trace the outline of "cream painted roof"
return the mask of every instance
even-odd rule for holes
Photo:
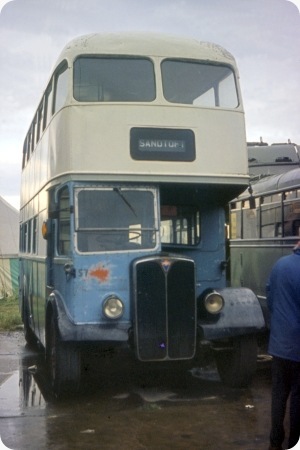
[[[176,57],[197,59],[204,60],[212,60],[235,65],[234,57],[224,48],[216,44],[208,42],[201,42],[196,40],[159,34],[139,33],[122,33],[118,34],[91,34],[78,37],[74,39],[66,45],[57,61],[58,65],[66,56],[70,62],[78,55],[83,54],[113,54],[136,55],[147,55],[157,57]]]

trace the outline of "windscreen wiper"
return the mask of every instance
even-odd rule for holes
[[[133,213],[135,216],[136,218],[137,216],[136,212],[135,210],[128,200],[126,198],[122,193],[120,189],[115,187],[116,188],[113,188],[114,191],[118,193],[118,194]]]

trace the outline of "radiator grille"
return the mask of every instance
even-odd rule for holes
[[[195,278],[194,261],[183,258],[157,257],[153,258],[135,261],[133,267],[133,292],[135,311],[135,338],[137,357],[142,361],[159,360],[191,359],[194,355],[196,342],[196,317],[195,294]]]

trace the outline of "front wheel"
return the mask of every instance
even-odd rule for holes
[[[257,341],[255,336],[251,335],[236,337],[231,342],[231,348],[220,351],[216,351],[215,356],[218,372],[223,383],[231,387],[245,387],[249,385],[253,377],[256,370],[257,354]]]
[[[61,341],[57,324],[56,316],[53,314],[48,325],[46,344],[46,362],[50,378],[53,391],[56,396],[59,397],[69,392],[75,392],[79,389],[81,372],[81,358],[80,351],[74,343],[65,342]]]

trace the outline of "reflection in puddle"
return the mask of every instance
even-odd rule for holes
[[[44,366],[44,359],[41,355],[24,352],[19,363],[19,370],[12,373],[0,387],[1,433],[3,441],[8,448],[17,449],[66,448],[79,449],[98,448],[109,449],[158,448],[164,450],[171,447],[177,450],[188,449],[202,450],[220,448],[227,450],[264,450],[268,441],[269,394],[270,384],[269,376],[261,376],[259,382],[254,389],[234,390],[223,386],[220,382],[215,367],[195,368],[180,374],[171,370],[163,373],[133,366],[129,371],[124,362],[116,361],[115,366],[107,369],[100,358],[90,359],[90,369],[85,376],[80,392],[72,397],[58,402],[52,395]],[[216,439],[222,442],[222,448],[215,444]]]
[[[139,395],[145,402],[153,403],[165,401],[170,401],[174,400],[177,396],[178,395],[172,392],[166,391],[165,391],[155,388],[150,388],[148,389],[136,389],[135,388],[134,393]]]
[[[24,415],[26,414],[26,410],[35,408],[40,411],[46,408],[47,404],[45,398],[48,398],[44,394],[43,389],[41,389],[41,383],[39,383],[35,377],[38,371],[38,365],[27,367],[29,366],[26,362],[31,363],[30,359],[24,358],[19,361],[19,370],[14,371],[5,381],[0,387],[0,395],[1,417],[14,417]],[[33,371],[33,367],[37,368]]]
[[[187,370],[182,380],[179,376],[179,382],[173,387],[174,376],[166,375],[167,381],[162,377],[157,377],[156,371],[151,379],[147,373],[132,370],[129,375],[125,376],[126,369],[117,364],[117,371],[107,371],[102,367],[102,377],[96,378],[94,373],[101,373],[101,368],[91,371],[83,382],[80,392],[64,400],[63,404],[71,404],[75,402],[90,401],[108,402],[113,401],[124,401],[124,408],[138,408],[142,402],[151,404],[167,402],[179,403],[192,402],[209,402],[220,401],[220,398],[236,399],[241,395],[239,390],[229,390],[222,386],[217,370],[213,365],[204,367]],[[58,404],[52,393],[49,381],[46,375],[44,364],[44,359],[39,353],[31,354],[26,353],[19,363],[19,371],[14,372],[3,384],[0,388],[0,400],[3,417],[21,415],[33,409],[41,411],[45,410],[49,404]],[[92,361],[94,370],[96,363]],[[247,405],[252,404],[247,401]]]
[[[0,397],[2,417],[8,417],[24,415],[30,410],[34,409],[41,412],[47,408],[47,404],[55,402],[55,399],[51,392],[49,382],[45,374],[45,367],[37,354],[35,358],[32,356],[20,360],[19,371],[15,371],[0,387]],[[123,383],[123,388],[128,389],[118,394],[118,391],[121,386],[115,384],[111,377],[108,384],[104,389],[100,384],[96,388],[96,392],[100,399],[108,401],[109,399],[118,400],[129,400],[139,399],[146,403],[175,402],[187,402],[203,400],[215,400],[219,396],[205,396],[203,392],[198,392],[199,396],[195,396],[195,391],[190,398],[187,392],[183,393],[182,389],[169,390],[155,384],[139,386],[133,378],[128,383]],[[219,385],[219,379],[215,368],[208,368],[195,368],[189,371],[192,378],[196,378]],[[93,395],[93,388],[85,384],[83,390],[76,395],[76,399],[83,400],[82,395],[87,398],[89,395]],[[70,400],[74,401],[74,396]],[[136,406],[140,405],[139,401]]]
[[[205,380],[220,382],[220,378],[216,368],[215,368],[211,366],[205,366],[207,367],[192,368],[190,371],[193,377]]]
[[[45,408],[46,402],[38,385],[34,377],[37,372],[37,367],[38,366],[34,366],[36,369],[35,371],[32,371],[32,366],[29,368],[25,367],[20,370],[20,377],[19,381],[20,397],[21,407],[26,408],[31,408],[36,407],[41,408]]]
[[[16,371],[1,385],[0,392],[1,417],[11,417],[17,415],[21,415],[20,405],[19,390],[18,388],[19,384],[19,373],[20,372]]]

